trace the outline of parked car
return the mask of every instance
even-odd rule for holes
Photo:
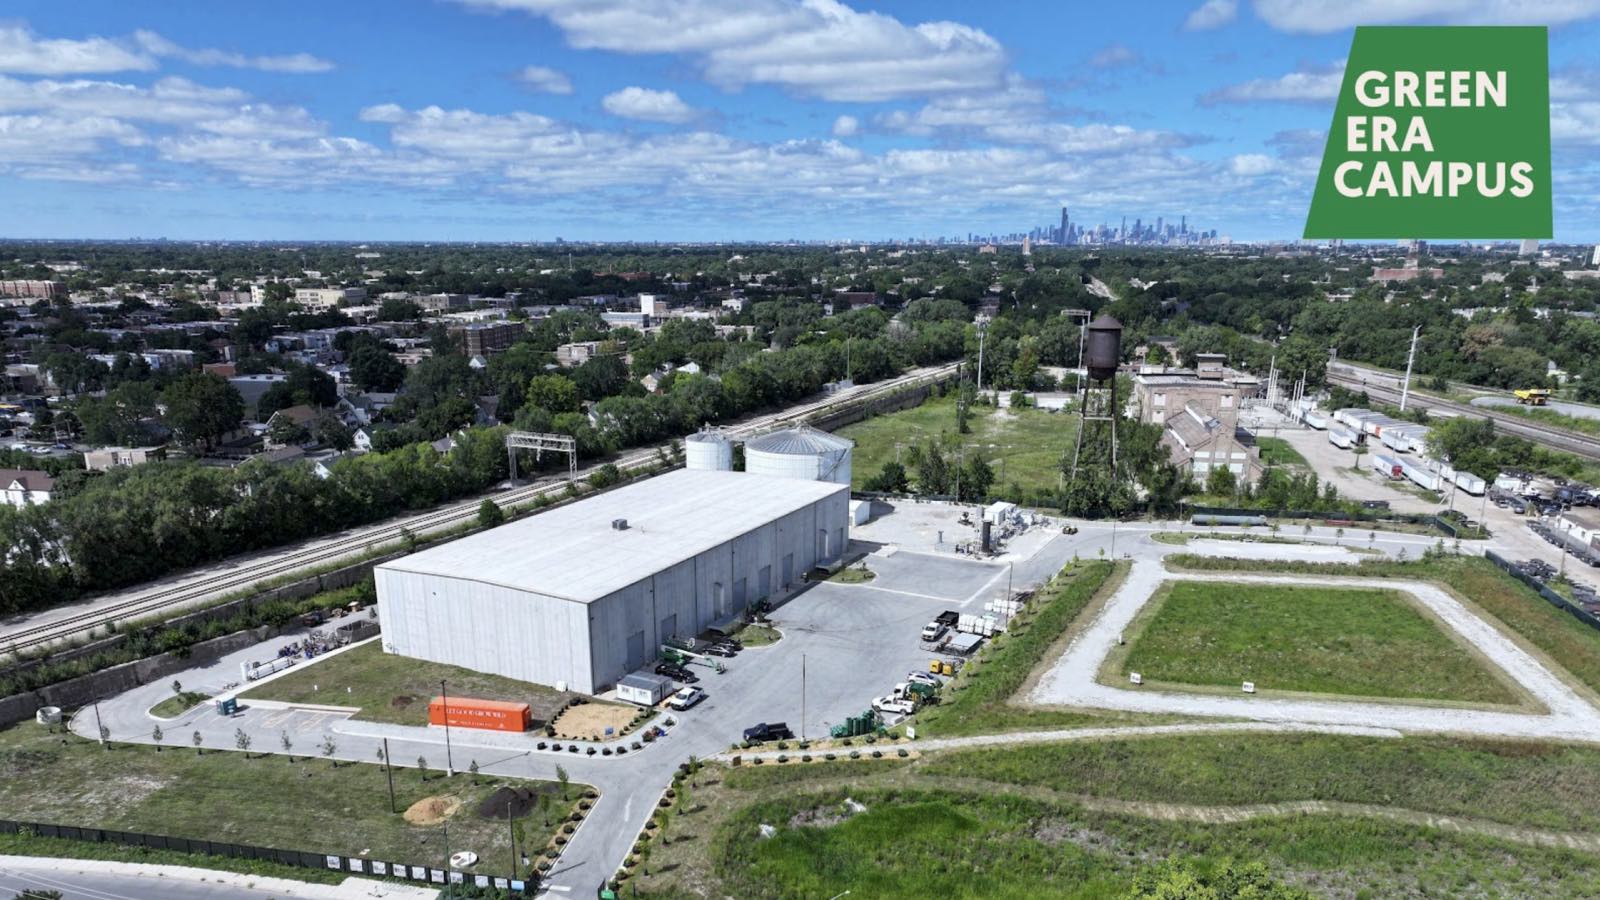
[[[675,692],[667,702],[668,706],[675,710],[682,711],[693,707],[707,696],[703,690],[692,686],[686,686]]]
[[[794,737],[793,733],[785,723],[781,722],[774,723],[761,723],[744,730],[743,735],[744,741],[754,743],[778,740],[788,740]]]
[[[937,641],[945,635],[948,630],[948,627],[938,621],[928,623],[922,630],[921,635],[921,640],[925,642],[932,642]]]
[[[720,644],[713,644],[703,648],[702,652],[709,655],[727,658],[730,658],[736,655],[737,651],[730,647]]]
[[[928,672],[911,671],[907,676],[908,681],[921,683],[939,687],[942,683],[937,677]]]
[[[655,667],[655,673],[683,682],[692,684],[698,681],[698,677],[683,667],[670,663],[662,662]]]
[[[874,699],[871,703],[871,708],[879,712],[909,715],[915,710],[913,704],[905,700],[897,698],[891,694]]]

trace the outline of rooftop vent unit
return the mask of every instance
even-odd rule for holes
[[[628,529],[628,521],[624,518],[612,519],[611,525],[614,530],[622,531]]]

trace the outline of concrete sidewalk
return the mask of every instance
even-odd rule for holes
[[[87,876],[98,882],[111,878],[126,882],[132,890],[138,882],[153,885],[178,882],[232,889],[231,893],[247,892],[265,897],[304,898],[311,900],[358,900],[362,898],[381,898],[385,900],[435,900],[439,891],[428,887],[351,877],[337,885],[316,884],[292,880],[182,866],[81,859],[63,859],[0,855],[0,875],[45,874],[58,885],[53,888],[67,894],[74,875]],[[88,888],[99,895],[99,888]]]

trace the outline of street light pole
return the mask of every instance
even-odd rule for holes
[[[450,731],[448,696],[446,692],[446,680],[441,678],[441,701],[442,701],[447,754],[447,777],[453,776],[453,762],[451,746]]]
[[[802,704],[802,712],[800,726],[800,740],[805,741],[806,715],[806,656],[803,652],[802,657],[802,690],[801,694]]]
[[[105,730],[102,723],[98,707],[98,703],[96,700],[93,705],[97,724],[97,740],[103,747],[106,746]]]
[[[383,754],[386,773],[391,804],[391,813],[397,812],[389,747],[387,738],[383,738]]]

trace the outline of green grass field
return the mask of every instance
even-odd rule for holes
[[[1260,450],[1261,462],[1265,465],[1279,466],[1286,465],[1308,466],[1308,461],[1283,438],[1261,437],[1256,442]]]
[[[1065,413],[1051,413],[1035,409],[999,410],[985,406],[973,406],[969,423],[972,432],[961,436],[961,444],[971,452],[982,452],[994,471],[997,491],[1014,482],[1026,493],[1057,490],[1061,458],[1071,451],[1076,433],[1076,419]],[[885,463],[896,460],[897,448],[905,449],[930,437],[957,434],[954,396],[931,398],[919,407],[877,416],[841,429],[838,433],[857,442],[853,457],[853,487],[859,491],[867,479],[877,474]]]
[[[1514,703],[1518,698],[1479,661],[1397,593],[1367,589],[1175,582],[1153,601],[1155,611],[1121,662],[1121,673],[1139,672],[1149,681],[1237,688],[1242,681],[1254,681],[1258,689],[1378,697],[1454,700],[1481,703]]]
[[[862,896],[893,898],[1079,898],[1124,897],[1136,878],[1175,857],[1194,859],[1205,869],[1225,859],[1264,863],[1273,879],[1328,897],[1456,897],[1587,896],[1600,889],[1600,857],[1356,816],[1328,815],[1276,816],[1234,823],[1170,821],[1096,810],[1037,788],[1025,793],[1009,786],[949,782],[903,768],[870,773],[850,767],[841,781],[795,785],[782,780],[703,782],[693,813],[679,816],[671,845],[654,847],[648,867],[653,874],[632,880],[623,894],[657,898],[728,896],[759,898]],[[865,808],[851,815],[846,798]],[[761,825],[777,829],[770,837],[761,837]],[[1173,893],[1160,896],[1214,896],[1202,893]],[[1225,778],[1233,764],[1212,773]]]
[[[360,707],[359,719],[416,726],[427,723],[427,703],[439,694],[440,680],[445,678],[448,692],[454,696],[530,703],[535,720],[542,724],[571,696],[545,686],[521,682],[491,674],[385,653],[377,640],[323,660],[299,667],[289,674],[243,693],[241,703],[253,698],[288,702]]]
[[[326,759],[259,755],[255,759],[235,751],[208,750],[201,756],[188,746],[187,735],[168,734],[166,750],[143,745],[113,744],[110,749],[26,722],[0,732],[0,815],[17,820],[147,832],[154,834],[344,855],[368,851],[371,858],[418,864],[443,864],[441,827],[412,825],[391,810],[384,768],[371,763],[342,763],[336,768]],[[503,781],[485,776],[476,786],[471,777],[397,768],[394,773],[397,807],[402,813],[417,800],[441,796],[461,801],[461,808],[448,819],[452,846],[478,851],[484,872],[509,872],[510,837],[502,808],[493,817],[479,816],[478,806],[501,785],[559,792],[557,785],[530,781]],[[520,820],[530,845],[542,849],[552,832],[538,812]],[[571,808],[553,796],[552,817],[560,817]],[[299,753],[317,755],[309,737]]]
[[[922,770],[930,775],[1044,788],[1069,794],[1131,801],[1224,806],[1312,800],[1397,807],[1422,812],[1484,819],[1509,825],[1583,832],[1600,831],[1600,749],[1522,743],[1425,737],[1391,740],[1332,735],[1253,735],[1199,734],[1142,740],[1064,743],[937,755],[922,761]]]
[[[1184,554],[1167,557],[1167,564],[1175,568],[1208,571],[1290,572],[1315,575],[1379,577],[1386,576],[1436,582],[1523,638],[1590,690],[1600,694],[1600,632],[1552,605],[1487,560],[1479,557],[1446,557],[1401,563],[1391,560],[1367,560],[1357,565],[1231,559]]]

